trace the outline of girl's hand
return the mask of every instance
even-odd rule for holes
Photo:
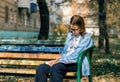
[[[58,60],[53,60],[48,63],[49,66],[53,66],[54,64],[58,63]]]
[[[56,58],[56,60],[58,60],[63,56],[60,55],[59,54]]]
[[[60,61],[58,60],[63,56],[59,55],[58,55],[55,60],[53,60],[46,63],[50,66],[52,66]]]

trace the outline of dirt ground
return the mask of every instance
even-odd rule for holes
[[[93,82],[120,82],[120,75],[106,74],[107,75],[95,76],[93,78]],[[34,78],[33,77],[31,78],[24,78],[22,77],[23,78],[16,77],[18,78],[11,76],[13,77],[9,76],[11,77],[8,77],[4,76],[6,77],[0,76],[0,82],[34,82]],[[81,82],[89,82],[87,77],[82,77]],[[67,79],[69,80],[64,80],[64,82],[75,82],[75,79]],[[49,80],[47,81],[49,82]]]

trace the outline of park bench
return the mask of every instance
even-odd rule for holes
[[[36,69],[38,65],[46,62],[47,61],[55,59],[59,54],[62,50],[63,49],[64,41],[57,41],[45,40],[33,41],[35,40],[28,41],[20,40],[22,41],[16,40],[2,40],[4,41],[0,41],[0,46],[0,74],[7,75],[33,75],[34,77],[36,70]],[[80,53],[78,61],[78,65],[77,72],[67,72],[66,76],[67,78],[72,77],[76,77],[77,75],[77,82],[80,82],[81,76],[81,59],[83,55],[87,55],[89,63],[90,65],[90,58],[92,54],[92,51],[94,47],[93,45],[92,47]],[[89,77],[90,82],[92,82],[92,73]]]

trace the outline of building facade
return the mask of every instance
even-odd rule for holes
[[[0,39],[7,38],[13,37],[12,38],[14,39],[19,38],[23,37],[22,38],[26,37],[30,38],[31,37],[36,37],[38,36],[38,32],[40,28],[40,21],[39,10],[37,6],[37,2],[36,2],[33,0],[1,0],[0,3]],[[25,36],[22,35],[25,34]]]
[[[39,31],[40,26],[40,22],[39,11],[37,8],[34,12],[31,12],[31,4],[30,0],[1,0],[0,3],[0,30],[5,30],[20,31]]]
[[[11,30],[15,30],[15,25],[17,22],[18,13],[17,15],[18,10],[18,7],[16,3],[17,2],[15,2],[12,0],[1,0],[0,3],[0,30],[9,30],[7,29]]]

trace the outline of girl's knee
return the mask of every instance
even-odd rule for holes
[[[49,68],[49,65],[45,64],[42,64],[38,66],[36,70],[37,72],[49,70],[50,66]]]
[[[61,65],[59,64],[54,64],[50,69],[51,73],[53,71],[60,71],[61,69]]]

